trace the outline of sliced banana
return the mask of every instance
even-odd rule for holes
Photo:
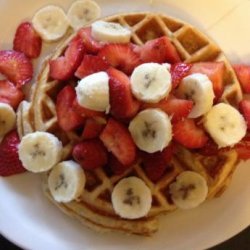
[[[104,111],[108,112],[110,107],[109,102],[109,77],[107,73],[105,72],[99,72],[90,75],[84,78],[80,81],[79,82],[76,88],[77,100],[79,104],[80,105],[86,108],[97,111]]]
[[[31,133],[24,136],[21,140],[19,147],[19,157],[24,167],[29,171],[36,173],[47,171],[60,161],[62,150],[62,143],[54,135],[47,132],[43,132],[37,131],[38,132]]]
[[[218,145],[220,147],[232,146],[237,143],[245,136],[247,129],[246,123],[243,117],[237,109],[228,104],[220,103],[214,106],[213,106],[211,110],[206,114],[204,121],[204,126],[207,131],[213,139]]]
[[[171,68],[171,64],[167,63],[163,63],[160,65],[163,65],[169,72]]]
[[[113,43],[129,43],[130,41],[131,36],[131,32],[128,28],[124,27],[117,23],[111,22],[100,21],[102,20],[92,23],[91,28],[92,26],[92,31],[91,33],[94,39],[98,41]]]
[[[191,118],[196,118],[208,112],[211,108],[213,104],[213,100],[215,96],[213,91],[213,87],[212,83],[209,79],[205,74],[196,73],[188,76],[184,78],[183,79],[177,91],[177,93],[180,97],[184,99],[188,99],[193,101],[193,107],[188,117]]]
[[[54,167],[53,168],[49,175],[48,179],[48,183],[49,189],[54,199],[58,202],[65,202],[63,203],[69,202],[78,198],[82,193],[85,185],[86,179],[84,171],[79,164],[71,160],[67,161],[64,161],[59,163]]]
[[[143,217],[147,215],[151,207],[152,199],[151,191],[148,187],[142,180],[137,177],[131,176],[133,177],[124,178],[114,187],[111,198],[113,207],[116,213],[123,218],[130,219],[135,219]]]
[[[8,104],[4,103],[0,103],[0,137],[2,137],[10,131],[15,127],[16,119],[16,114],[12,107]]]
[[[69,21],[66,15],[63,10],[59,6],[49,5],[37,11],[34,16],[32,20],[32,23],[35,29],[40,36],[46,41],[54,41],[58,40],[64,36],[69,26]]]
[[[161,65],[157,63],[144,63],[135,68],[131,76],[131,86],[132,92],[137,99],[141,100],[146,102],[155,103],[159,101],[168,95],[171,89],[171,76],[166,66],[165,65]]]
[[[153,153],[159,151],[161,151],[168,145],[172,138],[172,128],[171,124],[170,119],[167,114],[159,109],[147,109],[142,111],[135,116],[129,125],[129,130],[135,143],[138,147],[140,149],[149,153]]]
[[[173,201],[176,206],[182,209],[190,209],[196,207],[202,203],[206,199],[208,191],[208,188],[207,183],[204,177],[197,173],[192,171],[184,171],[179,175],[177,176],[176,181],[169,186],[169,190]]]
[[[89,22],[94,20],[100,17],[101,13],[101,9],[97,3],[91,0],[80,0],[73,2],[68,11],[67,15],[69,19],[71,26],[76,30],[77,30],[82,27]]]

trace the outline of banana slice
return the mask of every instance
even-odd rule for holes
[[[162,63],[161,65],[165,67],[169,72],[171,68],[171,64],[167,63]]]
[[[101,9],[97,3],[91,0],[80,0],[73,2],[68,11],[67,15],[69,19],[71,26],[76,30],[77,30],[82,27],[87,23],[96,19],[100,17],[101,13]]]
[[[188,76],[184,78],[183,79],[177,91],[177,95],[184,99],[188,99],[193,101],[193,107],[189,115],[189,118],[196,118],[208,112],[211,108],[213,104],[213,100],[215,96],[213,91],[213,87],[212,83],[209,79],[205,74],[196,73]]]
[[[113,207],[116,213],[123,218],[130,219],[135,219],[143,217],[147,215],[151,207],[152,199],[151,191],[148,187],[142,180],[137,177],[131,176],[133,177],[124,178],[114,187],[111,198]]]
[[[15,127],[16,119],[16,114],[12,107],[8,104],[4,103],[0,103],[0,137],[2,137],[10,131]]]
[[[78,84],[76,88],[77,100],[80,105],[86,108],[97,111],[104,111],[108,112],[110,107],[109,102],[109,77],[107,73],[105,72],[99,72],[88,76],[82,79]]]
[[[171,184],[170,185],[169,189],[172,199],[176,206],[182,209],[190,209],[196,207],[202,203],[206,199],[208,191],[208,188],[207,183],[203,176],[195,172],[191,171],[185,171],[178,175],[175,182]]]
[[[47,171],[60,161],[62,149],[62,143],[52,134],[45,132],[36,131],[38,132],[31,133],[24,136],[21,140],[19,147],[19,157],[24,167],[29,171],[36,173]]]
[[[168,145],[172,138],[172,128],[171,124],[170,119],[167,114],[159,109],[147,109],[142,111],[135,116],[129,125],[129,130],[135,143],[138,147],[140,149],[149,153],[153,153],[159,151],[161,151]]]
[[[159,101],[168,95],[171,89],[171,76],[166,66],[165,65],[161,65],[157,63],[144,63],[135,68],[131,76],[131,86],[132,92],[137,99],[141,100],[146,102],[155,103]]]
[[[92,31],[91,33],[94,39],[98,41],[113,43],[129,43],[131,36],[131,32],[128,28],[124,27],[117,23],[101,21],[97,21],[93,23],[92,22],[91,28],[92,26]]]
[[[66,15],[63,10],[59,6],[49,5],[37,11],[34,16],[32,20],[32,23],[35,29],[40,36],[46,41],[54,41],[58,40],[64,36],[69,26],[69,21]]]
[[[204,121],[204,126],[207,131],[213,139],[218,145],[220,147],[232,146],[237,143],[245,136],[247,129],[246,123],[243,117],[237,109],[228,104],[220,103],[214,106],[213,106],[211,110],[206,114]]]
[[[58,202],[65,202],[63,203],[69,202],[78,198],[82,193],[85,185],[86,179],[84,171],[79,164],[71,160],[67,161],[65,161],[61,162],[54,167],[53,168],[49,175],[48,179],[48,183],[49,189],[54,199]]]

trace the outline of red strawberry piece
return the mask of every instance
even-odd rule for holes
[[[188,75],[189,72],[192,66],[191,64],[181,63],[176,63],[171,65],[171,69],[170,69],[172,81],[172,88],[176,88],[180,83],[183,78]]]
[[[9,81],[5,80],[0,80],[0,102],[2,103],[6,103],[13,107],[13,109],[16,109],[21,101],[24,99],[24,95],[22,91],[15,86],[14,84]]]
[[[134,50],[140,54],[140,57],[143,62],[152,62],[161,63],[165,62],[172,63],[176,63],[181,61],[180,57],[176,49],[169,39],[168,37],[164,36],[163,37],[157,38],[153,40],[150,40],[140,47],[136,47]]]
[[[133,96],[131,90],[130,80],[127,75],[120,71],[114,68],[110,68],[107,72],[110,78],[109,81],[110,103],[110,111],[112,115],[116,118],[121,119],[131,118],[132,117],[138,112],[140,105],[139,101],[136,100]]]
[[[8,133],[4,138],[0,145],[0,176],[9,176],[25,172],[26,170],[19,159],[18,150],[18,146],[20,142],[20,140],[18,134],[16,130],[13,130]]]
[[[185,119],[173,124],[173,138],[179,143],[184,146],[188,148],[202,148],[207,143],[208,139],[208,138],[204,131],[195,124],[194,120],[190,119]]]
[[[111,170],[113,174],[118,175],[120,175],[124,173],[127,169],[131,167],[130,165],[123,165],[114,155],[110,154],[109,158],[108,165]]]
[[[250,159],[250,136],[248,133],[239,143],[234,146],[234,148],[238,154],[239,159],[243,160],[247,160]]]
[[[122,71],[127,74],[131,74],[135,67],[139,65],[141,61],[140,60],[139,55],[135,52],[134,52],[131,44],[107,44],[99,51],[98,55],[102,58],[106,60],[110,65]]]
[[[65,131],[70,131],[83,125],[84,119],[84,118],[77,113],[73,108],[73,103],[76,97],[76,95],[75,91],[73,87],[69,85],[68,85],[62,89],[59,93],[57,97],[56,104],[56,109],[59,126]]]
[[[81,165],[83,169],[88,170],[97,169],[95,168],[100,168],[106,165],[108,160],[107,155],[107,151],[100,140],[98,139],[94,139],[96,140],[90,140],[82,142],[79,143],[74,146],[73,151],[73,158]]]
[[[83,58],[84,54],[84,46],[80,37],[76,36],[77,37],[73,38],[65,52],[65,55],[53,60],[49,61],[50,67],[50,76],[54,79],[63,81],[67,80],[73,76],[76,70],[79,66]]]
[[[224,88],[223,84],[225,68],[224,62],[200,62],[198,63],[194,63],[191,68],[189,73],[191,74],[194,73],[199,73],[206,74],[211,81],[213,85],[213,88],[215,95],[217,101],[221,96],[223,92]]]
[[[100,138],[108,150],[112,152],[115,157],[124,165],[130,165],[135,161],[136,157],[136,147],[130,134],[127,128],[121,123],[111,118],[110,117],[107,124],[102,132],[100,136]]]
[[[240,83],[244,93],[250,93],[250,65],[236,64],[238,65],[233,65],[233,67]]]
[[[219,151],[218,145],[211,139],[208,139],[207,143],[202,148],[198,149],[198,151],[197,152],[202,155],[207,156],[211,156],[218,155]]]
[[[1,51],[0,52],[0,73],[4,74],[8,79],[19,87],[27,83],[32,79],[33,73],[33,67],[31,62],[29,58],[26,57],[24,53],[11,50],[3,50]]]
[[[99,137],[99,136],[105,125],[96,119],[91,118],[87,118],[82,135],[82,138],[85,139],[93,139]]]
[[[74,75],[80,79],[81,79],[91,74],[102,71],[106,71],[109,67],[109,65],[106,61],[101,58],[97,56],[91,55],[85,55],[83,59],[83,60]]]
[[[245,120],[247,124],[248,129],[250,129],[250,100],[242,100],[239,104],[239,108],[244,117]]]
[[[14,40],[13,44],[13,49],[17,51],[23,52],[27,57],[32,58],[36,58],[40,56],[42,45],[42,40],[41,38],[35,30],[30,22],[24,22],[19,25],[16,31]]]
[[[97,41],[92,37],[91,32],[91,27],[88,27],[80,29],[78,33],[82,39],[83,44],[86,49],[87,53],[96,54],[97,54],[99,50],[103,47],[103,45],[102,43]]]
[[[193,102],[191,100],[179,99],[172,95],[171,95],[168,97],[163,99],[159,102],[154,104],[152,103],[147,103],[143,104],[143,108],[158,108],[162,110],[172,117],[172,122],[176,122],[182,120],[182,119],[187,117],[191,111],[193,106]]]

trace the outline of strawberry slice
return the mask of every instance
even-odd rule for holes
[[[191,149],[194,148],[202,148],[207,143],[208,139],[207,135],[205,133],[202,128],[197,127],[193,119],[185,119],[173,124],[173,137],[177,142],[186,147]]]
[[[139,47],[135,47],[135,51],[140,54],[140,58],[144,63],[149,62],[163,63],[164,62],[172,63],[176,63],[181,61],[180,57],[176,49],[167,36],[162,36],[162,37],[151,40],[147,42],[143,45]]]
[[[19,25],[16,31],[14,40],[13,44],[13,49],[17,51],[23,52],[27,57],[32,58],[36,58],[40,56],[42,45],[42,40],[41,38],[35,30],[30,22],[24,22]]]
[[[31,62],[29,58],[26,57],[24,53],[11,50],[3,50],[1,51],[0,52],[0,73],[4,74],[8,79],[19,87],[27,83],[32,79],[33,73],[33,67]]]
[[[172,117],[172,122],[176,122],[182,120],[182,119],[187,117],[191,111],[193,106],[193,102],[191,100],[179,99],[172,95],[169,95],[169,97],[162,99],[160,102],[156,103],[144,103],[143,105],[143,109],[150,108],[158,108],[162,110]]]
[[[192,66],[191,64],[181,63],[174,63],[176,64],[172,64],[170,69],[172,81],[172,86],[173,90],[174,88],[178,87],[178,86],[183,78],[188,75],[189,72]]]
[[[138,101],[132,96],[130,81],[127,75],[120,71],[114,68],[110,68],[107,72],[110,78],[109,82],[110,102],[110,111],[113,116],[118,119],[124,119],[133,117],[138,112],[140,105],[139,101]]]
[[[239,143],[234,146],[234,148],[238,154],[239,159],[243,160],[247,160],[250,159],[250,136],[248,133]]]
[[[205,156],[213,156],[218,155],[218,154],[221,149],[219,149],[217,144],[210,138],[209,138],[207,142],[204,146],[204,147],[201,148],[197,150],[198,153]]]
[[[105,71],[109,68],[109,64],[104,60],[101,58],[97,56],[91,55],[85,55],[80,65],[77,69],[74,75],[80,79],[81,79],[91,74],[96,73],[101,71]]]
[[[75,91],[73,87],[69,85],[68,85],[62,89],[57,96],[56,105],[56,109],[59,126],[65,131],[70,131],[83,125],[84,119],[84,118],[77,113],[73,108],[73,103],[76,97],[76,95]]]
[[[98,119],[88,118],[87,117],[82,135],[82,138],[85,139],[91,139],[98,138],[105,125],[97,120]]]
[[[6,134],[3,140],[0,145],[0,176],[9,176],[25,172],[26,170],[19,159],[18,150],[18,145],[20,144],[20,140],[18,134],[16,130],[13,130]]]
[[[90,140],[82,142],[79,143],[74,146],[72,155],[74,159],[81,165],[83,169],[87,170],[91,170],[102,167],[106,165],[108,160],[107,156],[108,154],[106,149],[103,145],[101,141],[98,139],[94,139],[96,140]]]
[[[14,84],[9,81],[5,80],[0,80],[0,102],[2,103],[6,103],[13,107],[13,109],[17,109],[18,106],[20,102],[24,99],[24,95],[22,91],[15,86]]]
[[[130,134],[127,128],[121,123],[111,118],[110,117],[107,124],[102,132],[100,136],[100,138],[108,150],[112,152],[115,157],[124,165],[130,165],[135,161],[136,157],[136,147]]]
[[[245,120],[247,124],[248,129],[250,129],[250,100],[242,100],[239,104],[239,108],[244,117]]]
[[[250,65],[236,64],[238,65],[233,65],[233,67],[240,83],[244,93],[250,93]]]
[[[201,73],[206,74],[211,81],[213,85],[213,88],[216,99],[217,100],[220,98],[223,92],[224,88],[223,84],[225,68],[224,62],[200,62],[198,63],[194,63],[191,68],[189,72],[190,74],[195,73]]]
[[[139,65],[141,61],[140,60],[139,55],[135,52],[134,52],[131,44],[107,44],[99,51],[98,55],[102,58],[106,60],[110,65],[122,71],[127,74],[131,74],[135,67]]]
[[[65,52],[65,55],[53,60],[49,61],[50,67],[50,75],[53,79],[58,80],[64,81],[70,79],[74,74],[76,70],[79,66],[83,58],[84,54],[84,46],[83,44],[80,36],[77,36],[73,38]]]
[[[124,173],[127,169],[131,167],[130,165],[123,165],[114,155],[110,154],[108,162],[108,166],[111,170],[113,174],[120,175]]]

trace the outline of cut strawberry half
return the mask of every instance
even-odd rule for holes
[[[105,125],[106,124],[102,123],[96,119],[91,118],[87,118],[82,135],[82,138],[85,139],[91,139],[98,138],[101,132],[105,126]]]
[[[243,160],[247,160],[250,159],[250,136],[248,133],[239,143],[234,146],[234,148],[238,154],[239,159]]]
[[[225,68],[224,62],[201,62],[199,63],[194,63],[191,68],[189,72],[191,74],[195,73],[199,73],[206,74],[211,81],[213,85],[213,88],[214,92],[216,99],[215,97],[216,102],[221,96],[223,92],[224,88],[223,84]]]
[[[13,130],[6,135],[0,145],[0,176],[9,176],[25,172],[26,170],[19,159],[18,151],[18,147],[20,143],[20,140],[18,134],[16,130]]]
[[[18,106],[20,102],[24,99],[24,95],[22,91],[15,86],[14,84],[9,81],[5,80],[0,80],[0,102],[2,103],[6,103],[13,107],[13,109],[17,109]]]
[[[121,123],[111,118],[110,117],[107,124],[102,132],[100,136],[100,138],[106,147],[108,151],[111,151],[116,158],[124,165],[130,165],[135,161],[136,157],[136,147],[130,134],[127,128]]]
[[[181,63],[176,63],[171,65],[171,69],[170,69],[172,81],[172,87],[173,89],[177,87],[179,87],[178,86],[183,78],[188,75],[189,72],[192,66],[191,64]]]
[[[250,100],[242,100],[239,104],[239,108],[244,117],[245,120],[247,124],[247,128],[250,129]]]
[[[173,124],[173,137],[175,141],[186,147],[191,149],[194,148],[202,148],[207,143],[208,139],[207,135],[205,133],[202,128],[197,127],[193,119],[185,119]]]
[[[137,53],[139,53],[141,59],[144,63],[149,62],[162,63],[167,62],[173,64],[171,63],[176,63],[181,61],[180,57],[176,49],[169,39],[168,37],[164,36],[163,37],[157,38],[153,40],[151,40],[147,42],[143,45],[134,49]]]
[[[19,25],[16,31],[14,40],[13,44],[13,49],[17,51],[23,52],[24,54],[30,58],[36,58],[40,56],[42,45],[42,40],[41,38],[35,30],[30,22],[24,22]]]
[[[201,148],[197,150],[198,153],[205,156],[213,156],[218,155],[218,154],[220,150],[218,147],[218,145],[210,138],[209,138],[205,145]]]
[[[33,67],[31,62],[29,58],[25,56],[25,54],[24,53],[11,50],[4,50],[0,51],[0,73],[4,74],[6,77],[18,87],[20,87],[25,84],[29,82],[32,78],[33,74]]]
[[[124,172],[132,166],[128,165],[124,165],[112,154],[110,154],[108,162],[108,166],[111,170],[113,174],[120,175],[124,173]]]
[[[236,64],[238,65],[233,65],[233,67],[237,76],[244,93],[250,93],[250,65]]]
[[[73,108],[73,103],[76,97],[76,94],[74,89],[72,86],[68,85],[69,86],[64,87],[59,93],[57,97],[56,104],[56,109],[59,126],[65,131],[70,131],[79,127],[83,125],[84,121],[84,118],[77,113]]]
[[[85,55],[80,65],[77,69],[74,75],[80,79],[81,79],[91,74],[96,73],[101,71],[105,71],[109,68],[109,64],[103,59],[98,56],[90,55]]]
[[[105,60],[112,66],[122,71],[127,74],[131,74],[135,67],[139,65],[141,61],[139,55],[135,52],[133,50],[133,46],[130,44],[107,44],[99,51],[98,55]]]
[[[58,80],[64,81],[70,79],[74,74],[76,70],[79,66],[83,58],[85,52],[84,50],[84,46],[83,44],[80,36],[75,36],[77,37],[73,38],[65,52],[64,56],[62,56],[49,62],[50,66],[50,75],[53,79]]]
[[[112,115],[116,118],[121,119],[131,118],[131,117],[135,116],[139,109],[140,105],[139,101],[136,100],[133,96],[131,90],[130,80],[127,75],[120,71],[114,68],[110,68],[107,72],[110,78],[109,81],[110,103],[110,111]]]

